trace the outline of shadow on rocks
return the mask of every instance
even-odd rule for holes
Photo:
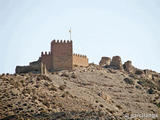
[[[111,116],[103,112],[99,111],[92,111],[88,112],[84,111],[76,112],[78,111],[69,111],[71,112],[66,111],[64,112],[58,112],[49,114],[47,113],[43,113],[31,115],[30,116],[24,115],[14,115],[6,117],[0,120],[9,120],[24,119],[30,119],[37,120],[35,119],[44,120],[70,120],[68,119],[77,120],[89,119],[96,120],[103,119],[108,120],[112,120],[110,119],[114,120],[118,119],[117,117],[113,116]]]

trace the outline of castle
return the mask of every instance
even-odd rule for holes
[[[68,41],[57,40],[53,40],[51,43],[51,48],[49,52],[42,52],[41,55],[38,60],[30,63],[29,66],[17,66],[16,69],[16,73],[26,73],[30,72],[37,73],[41,72],[42,67],[42,63],[44,65],[47,70],[48,71],[52,72],[56,71],[65,70],[72,70],[74,66],[84,66],[84,67],[88,66],[88,60],[87,56],[78,54],[73,54],[73,48],[72,41],[66,40]]]

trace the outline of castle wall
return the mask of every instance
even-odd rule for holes
[[[34,66],[16,66],[15,72],[19,74],[22,73],[29,73],[30,72],[35,73],[39,73],[40,71],[40,67]]]
[[[41,62],[46,65],[47,70],[51,71],[52,69],[52,57],[51,52],[47,53],[48,52],[43,53],[42,51],[41,56]]]
[[[56,40],[58,41],[53,40],[51,43],[51,51],[52,57],[53,69],[56,70],[72,70],[72,41],[64,41],[60,40],[62,41]]]
[[[38,72],[40,69],[41,60],[39,59],[36,61],[30,62],[29,65],[30,66],[35,69],[37,69]]]
[[[102,57],[99,63],[100,66],[109,66],[111,62],[111,58],[109,57]]]
[[[51,72],[55,71],[64,70],[72,70],[73,66],[88,66],[88,58],[86,56],[77,54],[73,54],[72,45],[72,41],[66,40],[68,41],[63,40],[65,41],[60,40],[62,41],[56,40],[58,41],[53,40],[51,43],[51,51],[47,53],[48,52],[43,53],[42,51],[41,56],[37,61],[31,62],[30,62],[29,66],[17,66],[16,69],[16,73],[25,73],[32,72],[36,73],[43,72],[41,68],[42,68],[42,65],[45,66],[46,70]]]
[[[76,66],[88,66],[88,58],[86,56],[77,54],[73,54],[73,65]]]

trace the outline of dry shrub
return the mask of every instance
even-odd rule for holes
[[[134,85],[134,81],[133,80],[128,78],[124,78],[124,80],[127,84]]]
[[[49,90],[53,91],[57,91],[57,90],[56,86],[52,85],[50,85]]]
[[[66,86],[67,85],[62,85],[58,87],[60,88],[59,89],[63,91],[65,90]]]
[[[75,79],[76,77],[77,79],[77,77],[74,73],[70,76]]]

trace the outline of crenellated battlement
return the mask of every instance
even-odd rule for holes
[[[65,69],[72,70],[72,67],[75,66],[88,66],[88,59],[86,55],[78,54],[74,53],[73,55],[72,40],[60,40],[56,39],[58,40],[53,40],[51,43],[51,51],[49,52],[43,52],[41,53],[42,61],[45,65],[46,63],[47,69],[58,70],[63,70]]]
[[[87,58],[87,56],[85,55],[78,54],[74,53],[73,56],[82,57],[83,58]]]
[[[54,40],[50,43],[53,44],[67,44],[65,43],[69,44],[67,43],[71,44],[72,42],[72,40]]]
[[[51,47],[52,65],[54,70],[63,70],[65,69],[72,70],[72,41],[70,40],[53,40],[51,43]]]
[[[41,56],[46,56],[51,55],[51,52],[48,52],[44,51],[46,52],[41,52]]]
[[[52,57],[51,52],[48,52],[44,51],[46,52],[41,52],[41,62],[47,66],[45,67],[49,70],[53,69],[52,68],[51,57],[51,55]]]
[[[88,65],[88,59],[86,55],[78,54],[74,53],[73,55],[73,47],[72,40],[52,40],[50,50],[48,53],[47,51],[41,52],[41,56],[40,56],[38,61],[30,63],[30,65],[26,68],[25,67],[23,71],[21,68],[17,68],[16,71],[16,73],[25,72],[26,69],[29,73],[31,71],[37,71],[41,72],[41,64],[44,64],[46,66],[47,70],[47,71],[54,72],[52,71],[67,70],[71,70],[74,68],[72,67],[80,66],[87,67]],[[33,68],[34,66],[34,70]]]
[[[76,54],[75,53],[72,55],[73,59],[73,65],[76,66],[88,66],[88,59],[86,55]]]

